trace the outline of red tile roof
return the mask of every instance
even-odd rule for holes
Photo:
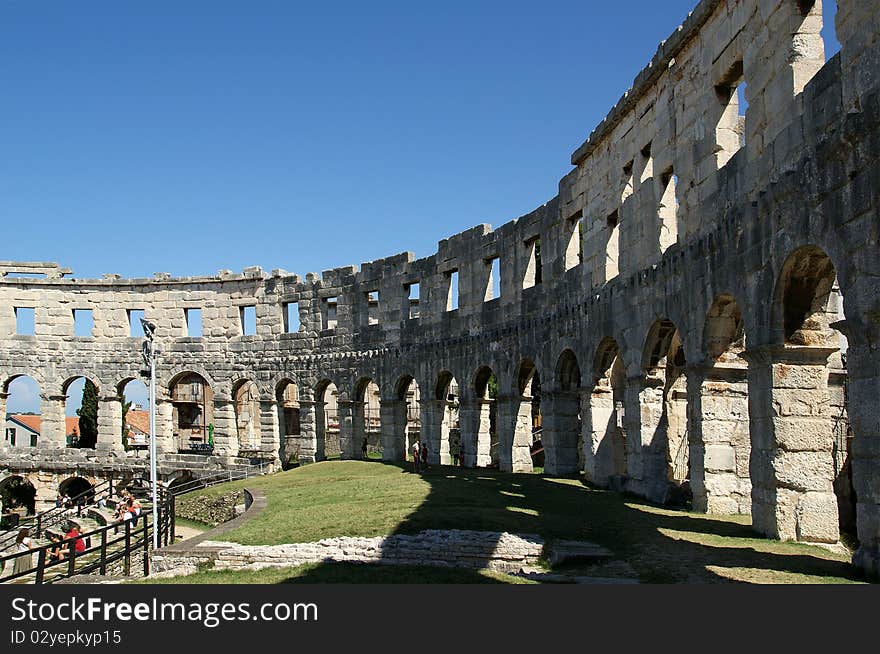
[[[130,410],[126,413],[125,420],[129,428],[145,434],[149,434],[149,411],[134,410]]]
[[[41,415],[14,414],[9,416],[37,433],[41,433]],[[65,417],[66,424],[65,435],[79,434],[79,417]]]

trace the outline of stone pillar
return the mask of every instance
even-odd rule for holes
[[[402,400],[380,400],[380,408],[381,434],[383,450],[382,457],[383,461],[406,461],[407,423],[407,402]],[[422,433],[422,447],[427,442]]]
[[[627,439],[627,469],[626,490],[640,496],[646,497],[648,493],[648,484],[650,467],[646,461],[648,450],[644,443],[650,443],[653,432],[649,423],[648,427],[643,425],[644,419],[642,415],[643,395],[652,396],[655,389],[649,386],[644,376],[628,377],[624,395],[624,422]],[[648,418],[654,417],[649,413]]]
[[[742,355],[749,363],[749,408],[751,439],[752,515],[754,529],[768,536],[782,540],[834,543],[839,539],[837,500],[834,491],[833,431],[831,421],[827,360],[836,348],[768,346],[746,352]]]
[[[498,435],[498,455],[499,469],[503,471],[522,472],[529,472],[533,471],[531,456],[532,434],[532,398],[528,396],[512,395],[497,398],[497,420],[496,427]]]
[[[300,412],[299,463],[304,464],[313,463],[318,460],[317,455],[318,451],[317,421],[316,411],[317,403],[310,399],[299,399]],[[323,403],[319,408],[323,413]],[[323,448],[323,434],[321,437]]]
[[[260,419],[259,423],[260,435],[260,446],[262,451],[266,454],[271,454],[274,463],[280,464],[280,452],[281,446],[278,414],[279,406],[276,400],[268,400],[260,399]]]
[[[545,474],[563,476],[575,474],[578,470],[578,454],[577,445],[580,432],[580,395],[578,391],[542,392],[542,409],[543,431],[542,441],[545,454]]]
[[[669,485],[667,452],[668,448],[668,418],[665,414],[664,379],[656,377],[640,377],[628,380],[627,387],[627,397],[630,402],[634,401],[636,406],[627,405],[626,415],[631,417],[627,429],[627,443],[632,445],[631,452],[630,481],[634,482],[632,490],[655,502],[665,502]],[[630,433],[636,437],[630,439]]]
[[[852,444],[852,478],[857,500],[856,516],[859,547],[853,558],[853,563],[871,576],[880,577],[880,413],[877,402],[880,397],[880,350],[863,345],[854,345],[851,340],[847,353],[848,391],[848,414],[854,437]]]
[[[45,448],[66,448],[66,430],[65,409],[66,395],[57,395],[41,394],[41,428],[37,446]]]
[[[341,459],[355,459],[361,457],[361,444],[364,433],[363,427],[364,421],[363,403],[353,402],[349,400],[338,399],[339,437],[340,441]],[[359,435],[355,435],[355,422],[360,424]],[[355,413],[359,413],[359,420],[354,421]],[[357,412],[357,405],[361,407]]]
[[[155,427],[156,435],[156,448],[157,454],[164,453],[172,453],[176,452],[178,448],[178,444],[174,442],[173,435],[173,404],[169,401],[164,401],[157,398],[156,403]]]
[[[614,447],[612,429],[616,428],[615,413],[615,406],[612,389],[597,385],[588,396],[588,409],[585,413],[587,417],[586,424],[588,430],[585,435],[584,453],[585,459],[585,475],[587,480],[601,487],[609,487],[610,478],[614,473],[613,451]]]
[[[748,388],[745,368],[721,367],[717,365],[708,367],[689,367],[687,375],[688,388],[690,477],[694,510],[718,514],[748,514],[751,510],[751,483],[749,473],[750,440],[749,433]]]
[[[861,98],[876,87],[876,72],[880,63],[880,10],[875,3],[862,0],[837,0],[836,34],[841,46],[841,62],[844,109],[847,113],[861,112]],[[835,0],[823,0],[830,3]]]
[[[427,443],[429,448],[429,464],[437,464],[448,465],[452,463],[449,444],[449,426],[446,418],[447,410],[447,402],[443,400],[433,400],[421,399],[420,406],[421,432],[420,437],[422,443]]]
[[[363,459],[362,444],[367,435],[365,403],[356,401],[350,403],[351,409],[351,451],[349,456],[343,458]],[[340,409],[340,429],[342,429],[342,414]],[[341,445],[343,453],[347,450]],[[342,440],[342,433],[340,437]]]
[[[0,417],[3,417],[4,424],[7,413],[7,401],[10,393],[0,392]],[[0,439],[0,449],[8,447],[8,443],[5,437],[5,430]],[[39,446],[39,439],[38,444]]]
[[[489,462],[489,401],[461,398],[459,419],[460,423],[461,444],[464,454],[464,467],[473,468],[480,464],[486,466]]]
[[[111,452],[120,452],[124,451],[122,439],[123,428],[122,421],[122,404],[119,397],[115,395],[111,397],[99,397],[97,415],[97,440],[96,449],[104,453]]]
[[[213,402],[214,406],[214,454],[221,456],[238,456],[239,444],[237,434],[237,428],[234,402],[231,398],[215,395]]]

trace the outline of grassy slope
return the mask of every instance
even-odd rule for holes
[[[633,569],[644,582],[708,582],[730,580],[775,583],[839,583],[857,579],[845,555],[810,546],[760,539],[750,530],[748,516],[710,516],[654,507],[643,501],[585,487],[576,480],[549,479],[536,475],[503,473],[438,466],[423,475],[415,475],[403,467],[370,462],[324,462],[262,478],[218,486],[199,493],[214,496],[240,486],[263,489],[269,498],[267,509],[235,531],[226,533],[222,538],[246,544],[269,544],[312,541],[331,536],[413,533],[430,528],[451,528],[536,533],[548,538],[583,539],[606,545]]]

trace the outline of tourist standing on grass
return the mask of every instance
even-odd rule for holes
[[[412,447],[414,472],[420,472],[420,462],[419,441],[415,441]]]
[[[33,569],[32,554],[24,555],[34,547],[34,542],[29,536],[29,528],[21,528],[16,539],[16,553],[22,554],[15,559],[13,574],[23,573]]]
[[[422,467],[423,471],[428,469],[428,449],[426,444],[423,444],[420,448],[420,454]]]

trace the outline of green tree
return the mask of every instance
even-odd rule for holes
[[[76,446],[82,448],[94,448],[97,442],[97,425],[98,403],[97,387],[91,381],[87,379],[84,385],[81,408],[76,411],[79,418],[79,429],[80,435]]]

